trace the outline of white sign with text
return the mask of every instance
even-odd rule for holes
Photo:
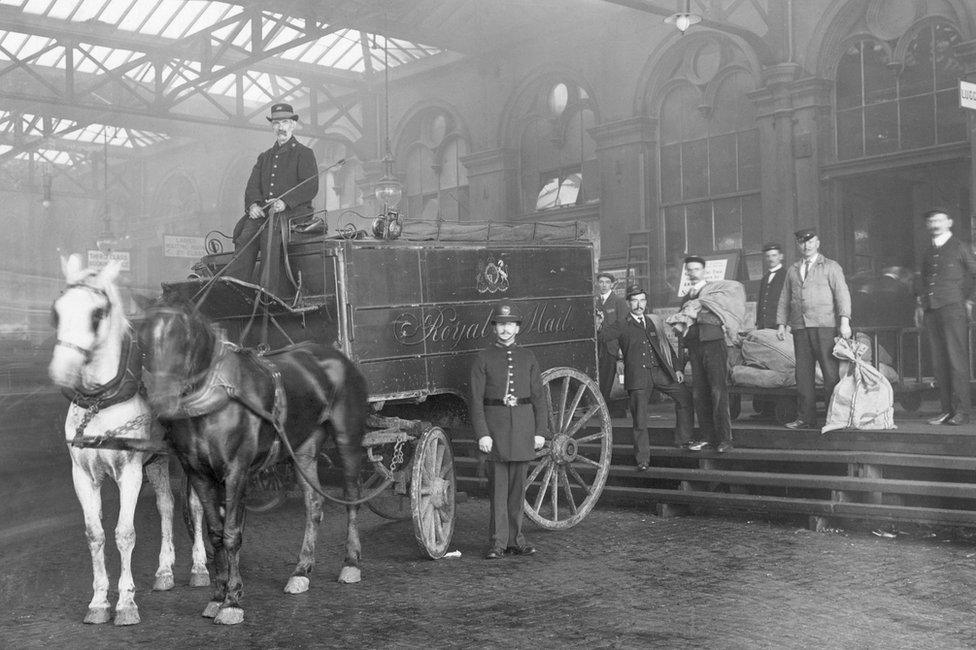
[[[110,260],[117,260],[121,261],[121,271],[131,271],[130,258],[130,253],[127,251],[113,251],[107,254],[98,250],[88,250],[88,267],[94,269],[100,269],[105,267]]]
[[[164,256],[169,257],[190,258],[197,259],[206,255],[205,248],[205,242],[204,237],[164,235]]]
[[[704,280],[709,281],[721,280],[725,279],[726,271],[729,259],[725,258],[706,260],[704,272]],[[691,283],[686,273],[683,272],[681,282],[678,289],[678,297],[683,297],[690,291]]]

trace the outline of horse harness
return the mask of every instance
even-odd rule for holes
[[[285,433],[284,424],[287,414],[287,399],[280,370],[271,358],[227,341],[220,340],[206,375],[202,378],[200,389],[182,397],[175,417],[182,418],[198,417],[212,412],[224,406],[230,400],[234,400],[273,426],[277,435],[264,461],[255,471],[262,472],[277,463],[283,447],[294,464],[295,470],[317,494],[338,505],[353,506],[367,502],[392,484],[394,480],[388,478],[365,495],[355,500],[339,499],[318,488],[315,482],[305,472],[297,461],[295,452]],[[272,381],[274,393],[270,412],[254,397],[236,387],[241,362],[249,361],[268,375]],[[306,344],[300,343],[274,353],[298,349]],[[319,419],[324,420],[330,407],[326,405]],[[184,385],[195,381],[190,379]]]
[[[74,437],[69,444],[78,448],[96,448],[160,453],[166,450],[150,440],[124,437],[119,435],[127,432],[140,430],[152,423],[153,417],[150,413],[142,414],[96,437],[84,437],[85,430],[97,413],[104,409],[129,400],[138,394],[145,396],[146,392],[141,380],[142,361],[140,348],[130,329],[124,336],[118,371],[110,381],[91,390],[62,388],[62,394],[74,404],[86,411],[82,420],[76,428]],[[78,348],[86,357],[90,357],[91,352]],[[57,341],[63,345],[73,345]]]

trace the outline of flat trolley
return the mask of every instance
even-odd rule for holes
[[[494,301],[504,298],[515,302],[525,316],[518,342],[532,349],[542,365],[552,437],[531,467],[524,509],[530,520],[550,529],[569,528],[582,520],[598,500],[608,475],[612,452],[612,430],[609,413],[596,384],[596,334],[592,293],[593,249],[576,223],[562,224],[487,225],[438,227],[418,238],[393,240],[322,238],[288,244],[288,263],[299,288],[296,296],[284,299],[268,294],[259,287],[228,277],[208,282],[229,260],[230,254],[207,255],[196,268],[201,278],[164,285],[164,292],[200,302],[201,310],[226,330],[228,338],[248,347],[272,350],[307,339],[338,347],[357,364],[368,380],[373,416],[363,444],[370,475],[364,477],[364,490],[389,485],[368,503],[379,515],[394,519],[412,517],[418,543],[429,557],[439,558],[447,551],[454,528],[454,440],[474,438],[466,423],[470,365],[475,354],[494,338],[489,319]],[[258,487],[278,493],[289,481],[273,471],[254,477]],[[323,480],[328,480],[328,458],[319,463]]]

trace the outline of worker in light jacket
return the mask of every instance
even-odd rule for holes
[[[815,229],[807,228],[794,232],[801,257],[788,270],[777,312],[778,339],[785,340],[787,326],[791,328],[796,360],[795,375],[798,395],[796,420],[784,426],[793,429],[817,428],[815,423],[816,409],[815,376],[816,363],[821,367],[825,397],[828,404],[833,391],[839,380],[839,362],[833,355],[834,337],[851,338],[851,297],[841,265],[819,253],[820,241]]]

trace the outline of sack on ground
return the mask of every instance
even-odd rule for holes
[[[825,426],[821,429],[821,433],[844,428],[880,430],[896,428],[893,422],[893,391],[890,383],[878,369],[863,360],[864,355],[871,347],[862,341],[854,341],[838,338],[835,343],[833,351],[834,356],[843,361],[847,361],[846,370],[834,390],[830,400]]]
[[[791,386],[795,384],[795,378],[792,373],[788,374],[763,368],[758,368],[742,365],[732,368],[732,383],[737,386],[758,387],[775,388]]]

